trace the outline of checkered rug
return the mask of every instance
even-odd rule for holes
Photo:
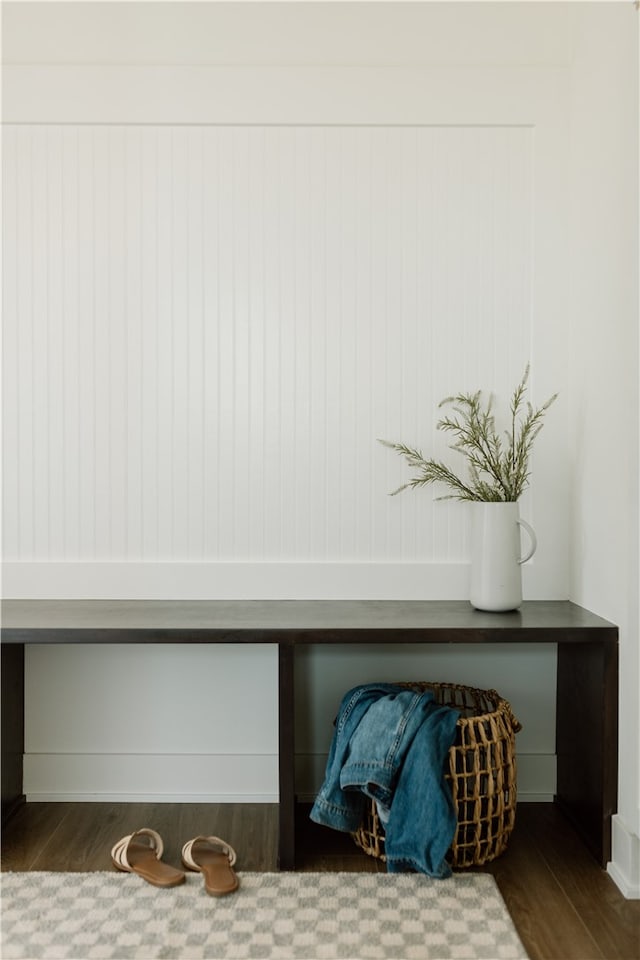
[[[5,873],[0,876],[2,900],[2,957],[6,960],[129,960],[207,960],[245,958],[283,960],[526,960],[526,954],[491,875],[466,873],[441,881],[415,874],[335,873],[241,873],[239,892],[219,899],[206,896],[200,875],[188,875],[186,884],[169,890],[156,889],[136,876],[114,872],[85,873]]]

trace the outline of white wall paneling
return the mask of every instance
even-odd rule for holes
[[[442,455],[447,441],[434,431],[438,400],[458,389],[494,388],[505,411],[508,396],[532,351],[533,136],[530,127],[160,127],[11,125],[5,131],[5,328],[10,350],[5,351],[5,561],[13,562],[379,561],[465,563],[466,515],[460,506],[433,502],[430,492],[390,500],[386,495],[406,476],[400,460],[376,443],[376,437],[401,438]]]
[[[401,438],[444,455],[447,442],[434,429],[439,399],[459,389],[493,388],[502,409],[528,358],[533,359],[535,400],[561,386],[562,348],[543,354],[555,316],[536,313],[535,303],[563,301],[555,266],[561,237],[552,171],[559,148],[554,120],[544,135],[507,111],[511,123],[332,125],[8,125],[5,138],[5,326],[15,365],[5,351],[5,593],[16,596],[467,597],[467,519],[463,505],[434,501],[431,491],[387,497],[407,474],[400,460],[376,443],[376,437]],[[164,701],[183,705],[177,725],[185,742],[171,750],[159,727],[146,747],[132,747],[125,733],[112,739],[110,683],[92,684],[92,710],[82,706],[82,679],[94,675],[84,649],[73,648],[75,690],[69,691],[64,667],[43,650],[28,658],[28,737],[25,786],[30,798],[139,797],[182,798],[273,798],[274,749],[254,746],[248,730],[234,755],[190,740],[192,689],[179,685],[158,650],[156,700],[135,703],[131,724],[162,713]],[[566,552],[562,544],[564,482],[553,458],[565,435],[561,412],[545,428],[535,469],[541,496],[526,495],[522,512],[536,527],[542,547],[525,572],[526,596],[566,597]],[[549,797],[556,781],[553,736],[543,730],[523,749],[522,787],[531,798]],[[55,702],[74,703],[70,715],[83,715],[88,742],[76,745],[67,730],[49,726],[48,700],[32,690],[44,685]],[[314,791],[327,747],[304,738],[298,743],[300,790]],[[553,719],[554,669],[540,652],[531,695]],[[335,708],[337,691],[324,687],[343,667],[330,657],[313,667],[327,717]],[[113,648],[101,676],[128,674],[128,652]],[[471,678],[487,676],[483,651],[462,658]],[[379,667],[390,680],[408,670],[404,654]],[[249,691],[263,684],[260,664],[246,664],[244,683]],[[510,685],[511,666],[501,664],[489,683],[504,692]],[[460,679],[462,660],[454,657],[447,679]],[[197,675],[226,674],[227,662]],[[415,671],[428,680],[432,664],[424,662]]]
[[[433,502],[431,491],[387,497],[407,475],[400,459],[376,443],[377,436],[406,440],[443,454],[447,441],[434,430],[437,401],[454,391],[484,387],[505,403],[528,358],[533,362],[532,397],[539,401],[566,384],[566,70],[567,13],[553,13],[554,28],[523,7],[515,30],[491,4],[480,19],[471,9],[467,41],[442,5],[407,5],[400,26],[390,5],[364,11],[316,8],[318,45],[311,52],[293,10],[278,7],[269,64],[254,62],[229,5],[203,5],[200,17],[219,17],[227,63],[196,57],[167,61],[150,5],[128,5],[114,15],[143,19],[114,32],[66,7],[64,20],[9,10],[10,56],[3,70],[4,284],[4,594],[26,596],[313,596],[466,597],[467,521],[464,505]],[[189,796],[216,795],[215,776],[201,780],[201,755],[214,771],[224,750],[191,740],[191,698],[159,650],[154,675],[161,699],[136,705],[130,723],[149,722],[170,698],[177,704],[181,742],[170,748],[161,733],[135,748],[117,730],[107,684],[92,683],[92,711],[82,706],[93,654],[77,647],[70,668],[78,683],[69,691],[64,667],[44,652],[28,656],[28,767],[32,796],[172,794],[171,782]],[[539,552],[524,571],[526,597],[568,596],[566,412],[560,403],[550,416],[536,451],[534,486],[521,507],[539,535]],[[534,796],[552,790],[553,742],[542,729],[521,747],[534,774],[527,787]],[[530,692],[514,688],[515,708],[532,731],[530,703],[553,705],[554,673],[541,650]],[[37,690],[44,685],[54,705],[70,698],[87,725],[82,745],[64,727],[51,730]],[[322,696],[313,709],[328,716],[335,707],[339,654],[312,665]],[[486,678],[485,651],[449,663],[446,679]],[[270,773],[260,765],[261,788],[237,769],[224,788],[269,797]],[[262,756],[268,768],[275,749],[244,730],[234,757]],[[180,5],[165,5],[172,38],[212,36],[181,19]],[[111,649],[104,676],[128,674],[128,652]],[[492,685],[508,695],[513,664],[492,670]],[[261,664],[244,663],[247,691],[262,687]],[[378,667],[389,677],[406,675],[405,653]],[[212,651],[202,677],[235,670]],[[300,742],[301,763],[327,749],[310,737]],[[85,37],[75,48],[49,41],[63,27],[64,37]],[[119,33],[138,46],[131,54],[108,39]],[[259,712],[273,735],[276,721],[267,705]],[[428,680],[432,661],[410,666]],[[207,702],[207,682],[198,678],[199,702]],[[46,36],[47,58],[36,52]]]

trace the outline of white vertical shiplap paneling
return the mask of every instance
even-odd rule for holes
[[[95,555],[96,533],[97,459],[95,421],[97,404],[96,391],[96,306],[97,298],[96,281],[95,234],[96,198],[94,186],[95,170],[95,137],[83,135],[80,129],[76,127],[77,163],[77,248],[73,260],[77,271],[78,321],[78,392],[79,398],[77,448],[78,492],[77,514],[78,532],[78,559],[89,560]]]
[[[376,436],[403,440],[443,454],[447,439],[434,432],[437,401],[453,391],[487,386],[506,398],[528,359],[531,334],[533,141],[526,127],[68,126],[8,126],[4,137],[5,551],[6,560],[198,561],[221,560],[464,561],[465,516],[454,504],[433,504],[431,492],[389,500],[386,494],[406,477],[400,460],[376,444]]]
[[[93,211],[94,215],[93,232],[89,238],[93,246],[93,355],[94,421],[90,428],[93,433],[91,448],[94,459],[95,483],[94,517],[95,533],[93,556],[104,555],[115,558],[113,547],[112,528],[117,519],[112,516],[116,491],[112,489],[114,455],[112,439],[113,406],[117,401],[114,394],[123,390],[123,357],[118,357],[119,366],[115,366],[112,350],[113,335],[111,317],[114,301],[112,289],[116,282],[114,266],[111,262],[110,223],[109,211],[112,205],[110,166],[110,130],[104,126],[93,129]]]
[[[26,517],[21,524],[21,514],[25,499],[19,483],[21,466],[25,461],[25,452],[19,441],[20,436],[27,437],[27,432],[22,429],[20,417],[25,405],[20,402],[20,382],[27,382],[19,365],[25,352],[20,343],[20,328],[16,319],[20,306],[23,318],[22,325],[24,338],[29,328],[29,314],[17,300],[18,290],[21,284],[18,272],[20,263],[27,263],[26,256],[21,262],[17,212],[19,182],[17,144],[10,154],[2,159],[2,242],[3,310],[4,326],[2,338],[2,377],[4,397],[13,398],[13,406],[9,409],[4,405],[2,425],[4,436],[12,436],[13,456],[10,464],[3,456],[2,511],[4,537],[18,554],[22,551],[21,537],[26,535]],[[22,202],[23,217],[27,209],[24,196]],[[7,284],[7,278],[11,273],[14,277],[13,283]],[[7,188],[9,184],[13,185],[11,192]]]
[[[61,146],[60,185],[60,206],[65,212],[63,217],[58,213],[61,227],[60,260],[59,264],[62,296],[62,408],[63,412],[62,425],[61,465],[63,478],[61,495],[62,503],[62,537],[65,555],[80,556],[80,527],[78,510],[80,499],[80,455],[81,447],[79,442],[81,401],[80,379],[81,359],[79,333],[81,328],[78,261],[79,241],[79,184],[77,131],[72,128],[63,130]]]

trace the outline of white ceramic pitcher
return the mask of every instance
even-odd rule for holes
[[[499,612],[513,610],[519,607],[522,601],[522,584],[521,565],[532,557],[537,547],[536,536],[531,526],[519,518],[519,506],[517,502],[474,502],[470,505],[472,509],[472,537],[470,602],[478,610]],[[520,530],[522,526],[526,530],[531,540],[529,551],[521,556]]]

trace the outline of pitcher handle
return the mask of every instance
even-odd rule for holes
[[[526,562],[533,556],[537,547],[537,539],[534,531],[530,525],[525,521],[518,518],[517,523],[526,530],[531,540],[530,548],[528,553],[517,561],[520,565]]]

